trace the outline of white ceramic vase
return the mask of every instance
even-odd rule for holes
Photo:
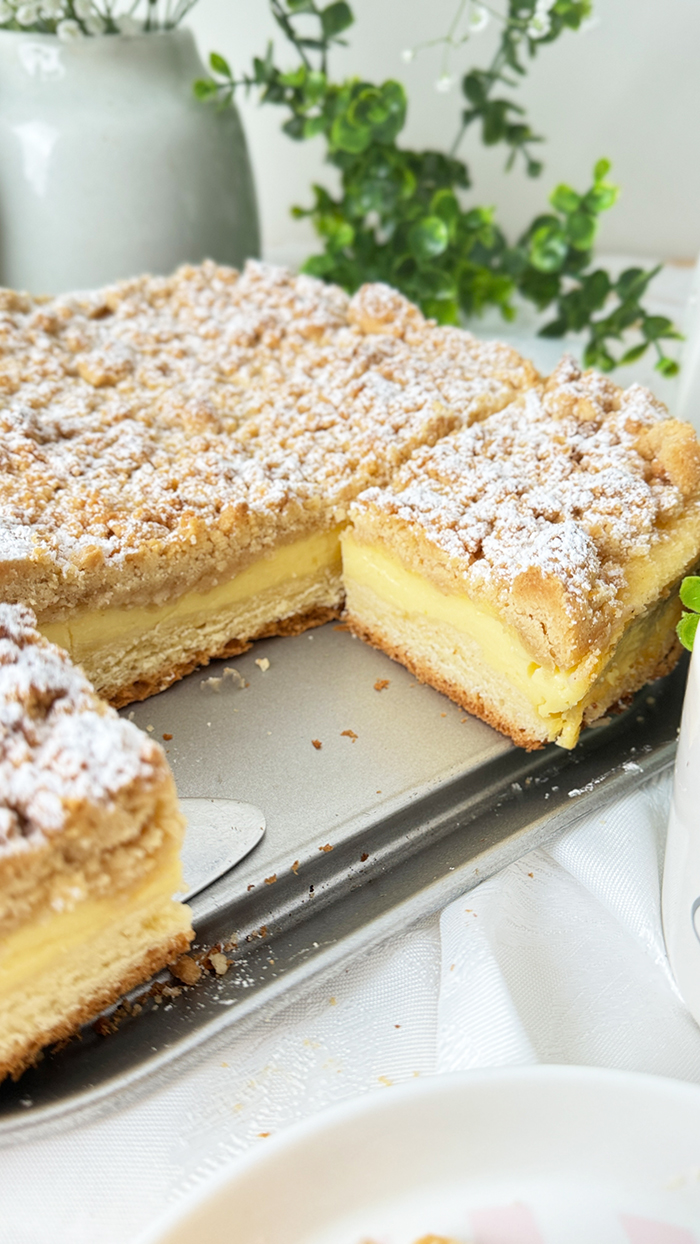
[[[248,256],[260,253],[256,200],[245,140],[237,110],[195,100],[192,89],[194,80],[205,73],[190,31],[180,30],[131,36],[97,36],[62,44],[57,37],[0,31],[0,284],[43,294],[93,286],[145,271],[164,274],[186,261],[198,262],[206,257],[238,266]]]
[[[700,1024],[700,640],[695,647],[690,665],[677,752],[671,810],[669,821],[663,880],[662,907],[664,934],[671,967],[686,1004],[696,1020]]]

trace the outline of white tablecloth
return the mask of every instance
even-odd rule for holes
[[[0,1150],[0,1244],[127,1244],[172,1202],[223,1163],[289,1124],[344,1097],[367,1091],[385,1092],[390,1084],[443,1071],[539,1061],[578,1063],[632,1069],[700,1081],[700,1032],[679,998],[666,959],[660,920],[660,878],[670,785],[668,773],[600,815],[576,826],[547,850],[536,851],[446,909],[351,966],[279,1015],[236,1036],[235,1029],[204,1049],[191,1067],[149,1095],[92,1123],[65,1127],[60,1133]],[[655,310],[678,315],[690,274],[668,270]],[[538,343],[534,352],[541,367],[553,343]],[[525,351],[527,340],[511,335]]]

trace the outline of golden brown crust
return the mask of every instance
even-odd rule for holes
[[[548,742],[546,737],[539,738],[508,721],[484,703],[480,696],[468,692],[457,684],[446,679],[431,669],[427,663],[418,659],[403,645],[397,645],[384,638],[379,632],[346,613],[344,618],[351,632],[407,668],[421,682],[430,686],[444,694],[472,715],[483,721],[510,739],[519,746],[528,751],[542,748]]]
[[[33,1035],[32,1039],[10,1058],[0,1059],[0,1082],[8,1075],[16,1081],[22,1073],[37,1062],[41,1050],[46,1046],[66,1039],[76,1034],[81,1026],[92,1021],[107,1007],[111,1005],[131,989],[148,980],[157,972],[188,950],[192,936],[182,932],[172,937],[163,945],[148,950],[141,960],[126,973],[117,984],[98,991],[67,1014],[62,1016],[41,1033]]]
[[[121,708],[131,703],[142,701],[162,691],[198,668],[204,668],[213,660],[237,656],[248,650],[256,640],[276,636],[287,636],[300,634],[309,629],[320,626],[339,617],[342,606],[334,607],[316,607],[306,612],[266,624],[261,630],[247,640],[232,638],[216,651],[201,650],[188,656],[183,662],[165,667],[160,671],[146,679],[141,679],[129,685],[115,688],[108,688],[102,692],[103,697],[115,708]]]

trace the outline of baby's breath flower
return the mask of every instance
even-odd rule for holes
[[[546,37],[549,33],[551,28],[551,22],[550,13],[556,0],[537,0],[535,8],[527,28],[527,34],[532,39],[538,39]]]
[[[82,20],[86,19],[92,15],[93,11],[93,7],[92,0],[74,0],[73,7],[76,17]]]
[[[415,57],[415,50],[411,48],[405,48],[401,53],[401,58],[405,63],[409,63],[413,61]]]
[[[56,32],[60,40],[67,43],[72,42],[82,37],[83,33],[77,21],[70,19],[64,19],[58,23]]]
[[[442,73],[435,83],[435,89],[440,93],[448,93],[454,82],[454,78],[450,75],[446,73]]]
[[[42,0],[40,11],[42,17],[49,20],[57,19],[61,17],[63,13],[63,0]]]
[[[476,33],[484,29],[489,22],[490,16],[487,10],[476,0],[472,4],[469,17],[469,25],[470,31]]]
[[[0,24],[10,20],[14,17],[14,11],[7,1],[8,0],[0,0]]]
[[[16,18],[19,24],[23,26],[29,26],[34,24],[39,18],[39,5],[36,3],[22,3],[16,11]]]
[[[105,23],[102,17],[96,14],[94,14],[86,18],[84,22],[86,29],[90,35],[100,35],[104,33]]]

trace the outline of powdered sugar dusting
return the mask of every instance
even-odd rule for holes
[[[61,574],[76,566],[85,574],[141,550],[146,541],[164,551],[191,541],[195,521],[235,542],[241,522],[298,524],[305,508],[333,509],[372,482],[383,482],[415,447],[502,406],[537,377],[532,367],[506,346],[478,341],[461,330],[436,327],[399,295],[380,286],[364,287],[351,302],[339,288],[251,261],[242,275],[210,263],[182,269],[173,278],[138,278],[92,294],[62,297],[38,306],[9,294],[0,305],[0,557],[7,561],[44,558]]]
[[[681,425],[665,419],[665,411],[648,392],[636,386],[625,392],[593,373],[582,374],[573,360],[565,359],[546,386],[531,389],[501,412],[443,439],[433,448],[419,449],[387,488],[366,490],[356,505],[357,514],[370,506],[419,527],[433,545],[447,555],[466,584],[506,603],[515,584],[534,571],[540,581],[551,579],[561,586],[561,606],[576,617],[601,611],[611,617],[617,608],[616,599],[630,558],[648,553],[660,536],[660,525],[682,513],[686,502],[681,489],[698,458],[697,444],[688,428],[688,471],[675,481],[662,446]]]
[[[83,675],[71,664],[66,654],[46,641],[35,629],[33,613],[23,607],[0,604],[0,835],[0,857],[39,846],[51,835],[63,829],[72,807],[83,801],[108,807],[120,789],[139,778],[147,782],[162,765],[161,749],[97,698]]]

